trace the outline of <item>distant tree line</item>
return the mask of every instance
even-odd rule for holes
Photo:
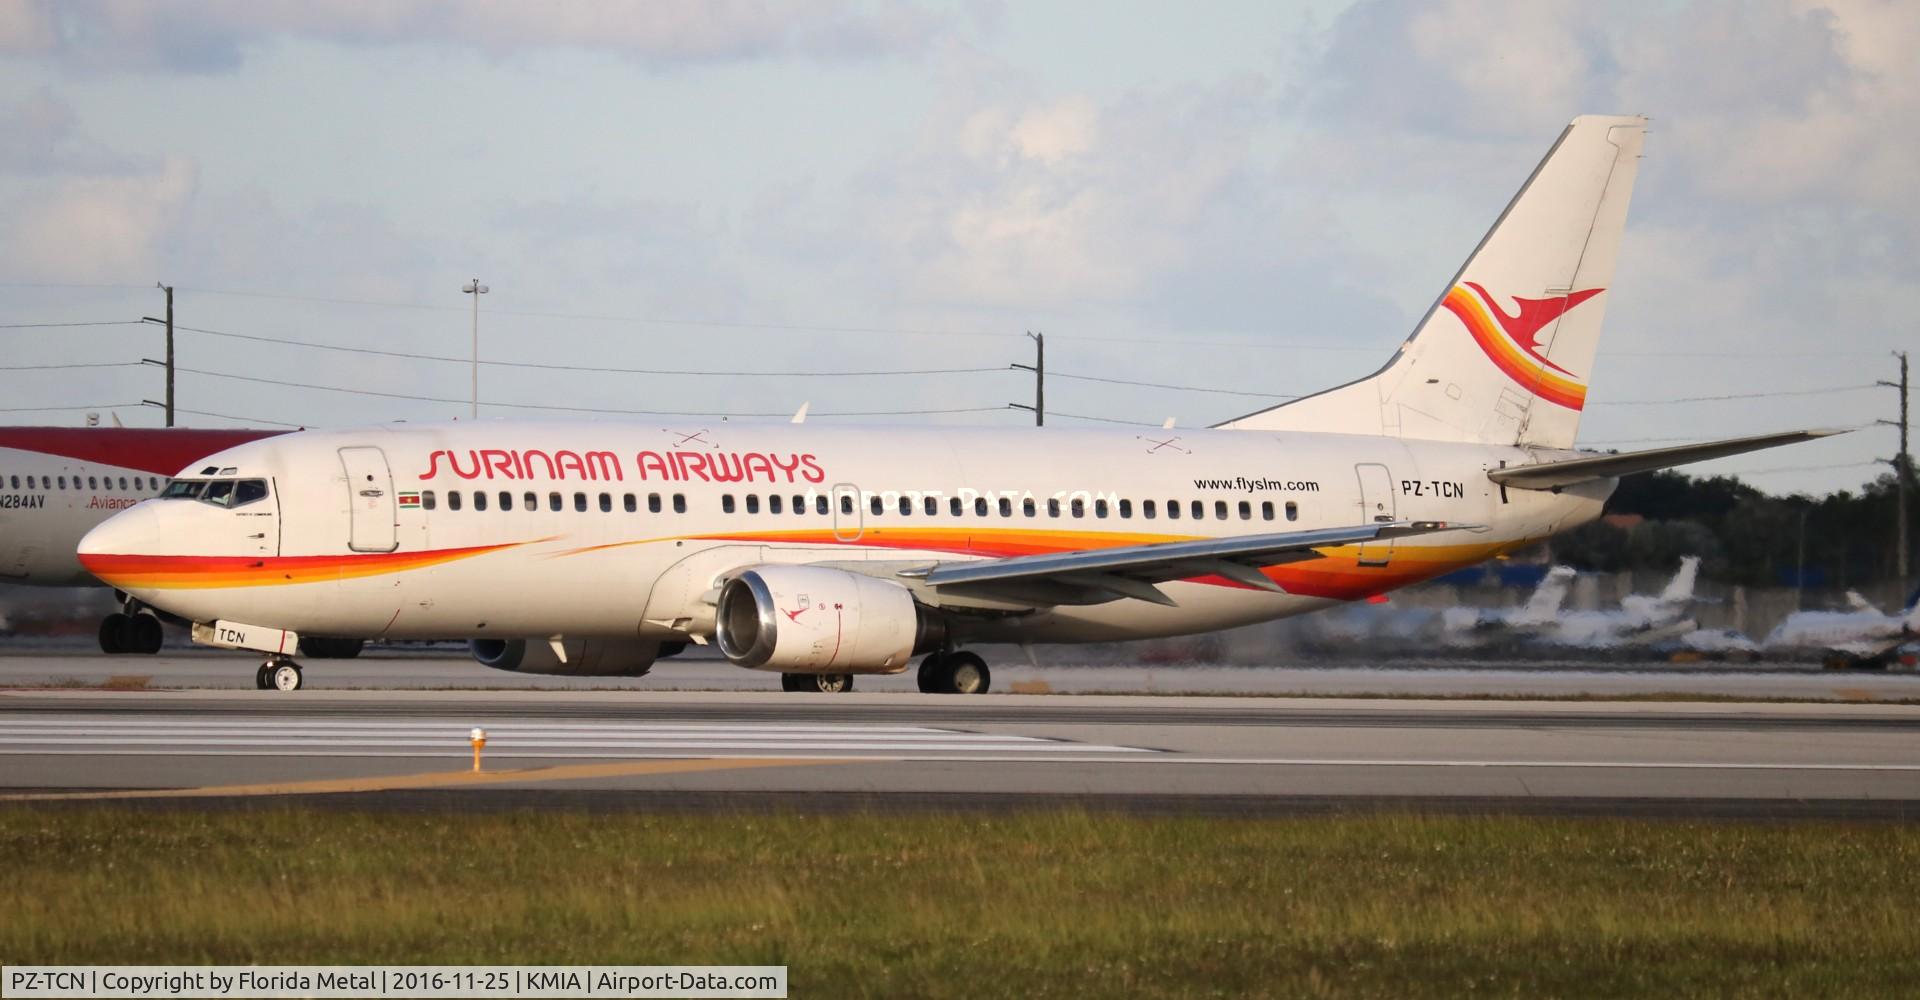
[[[1798,578],[1808,587],[1852,588],[1896,578],[1896,479],[1891,470],[1856,492],[1843,490],[1818,498],[1805,495],[1770,496],[1733,477],[1696,478],[1680,472],[1667,471],[1626,477],[1604,507],[1607,514],[1639,514],[1645,521],[1625,529],[1601,520],[1552,540],[1555,560],[1593,571],[1670,570],[1683,555],[1699,555],[1706,577],[1724,583],[1757,586],[1793,586]],[[1909,543],[1920,539],[1920,493],[1909,482]],[[1804,544],[1804,577],[1796,578]]]

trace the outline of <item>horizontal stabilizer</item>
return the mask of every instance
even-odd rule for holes
[[[1836,429],[1819,429],[1778,433],[1636,452],[1599,455],[1491,470],[1487,476],[1500,485],[1524,489],[1545,490],[1662,469],[1827,437],[1848,432]]]

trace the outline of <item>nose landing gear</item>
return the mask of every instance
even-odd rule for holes
[[[256,685],[258,689],[288,692],[300,689],[303,683],[303,673],[299,665],[290,658],[275,656],[267,659],[256,672]]]

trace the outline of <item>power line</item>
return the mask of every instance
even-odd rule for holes
[[[1133,380],[1077,374],[1054,371],[1049,374],[1055,377],[1081,381],[1195,392],[1278,399],[1296,399],[1301,397],[1297,395],[1242,391],[1237,390]]]
[[[22,371],[39,370],[144,367],[143,363],[137,362],[103,362],[101,363],[79,363],[32,365],[14,365],[0,366],[0,371]]]
[[[0,412],[44,412],[63,411],[108,410],[130,407],[137,407],[143,404],[136,402],[122,402],[124,403],[34,407],[14,407],[0,408]]]
[[[235,421],[247,424],[267,424],[277,426],[303,429],[306,425],[275,420],[235,415],[177,407],[177,412]]]
[[[1050,410],[1051,415],[1074,419],[1097,422],[1142,427],[1160,427],[1161,425],[1148,422],[1136,421],[1062,412],[1055,410]]]
[[[528,369],[618,374],[694,377],[853,377],[916,376],[1006,372],[1005,368],[991,367],[827,371],[748,371],[635,368],[480,360],[482,366]],[[176,329],[213,336],[287,346],[433,362],[471,364],[470,358],[324,344],[315,342],[237,333],[176,324]]]
[[[1667,399],[1613,400],[1595,400],[1592,405],[1598,406],[1617,405],[1663,405],[1696,402],[1742,400],[1762,398],[1799,397],[1834,394],[1874,388],[1873,384],[1865,384],[1802,390],[1793,390],[1686,397],[1676,397]]]
[[[467,403],[467,400],[289,381],[184,367],[179,367],[181,372],[217,378],[271,385],[413,401],[458,404]],[[488,402],[484,405],[502,408],[654,416],[737,417],[789,417],[792,411],[741,412],[727,411],[665,411],[500,402]],[[830,417],[923,415],[992,412],[999,412],[1002,407],[971,407],[963,408],[868,411],[853,411],[815,412],[814,416]]]
[[[39,323],[0,324],[0,329],[37,329],[110,326],[141,325],[141,320],[126,321],[61,322]]]

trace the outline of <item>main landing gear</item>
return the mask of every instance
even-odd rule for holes
[[[299,665],[291,659],[283,656],[274,656],[267,659],[256,672],[256,685],[258,689],[288,692],[300,689],[303,683],[303,674]]]
[[[163,646],[163,632],[160,620],[151,614],[115,612],[103,618],[98,635],[100,647],[106,654],[157,654]]]
[[[967,651],[933,652],[923,660],[917,675],[919,691],[931,694],[983,694],[989,690],[991,681],[990,669],[980,656]]]
[[[853,674],[826,674],[782,673],[782,690],[789,692],[842,693],[852,691],[854,686]]]

